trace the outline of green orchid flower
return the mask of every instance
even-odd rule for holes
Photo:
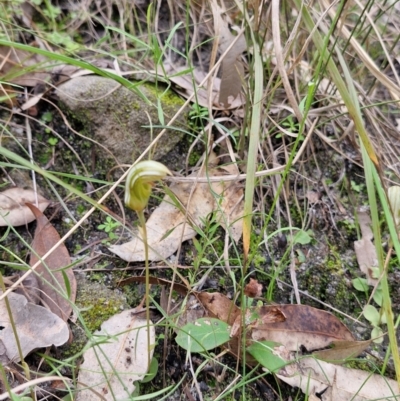
[[[133,166],[130,170],[126,180],[125,193],[125,204],[131,209],[140,212],[144,210],[147,205],[154,182],[163,179],[167,175],[172,175],[169,169],[161,163],[154,161],[142,161]]]

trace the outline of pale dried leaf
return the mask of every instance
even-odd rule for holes
[[[18,76],[7,79],[8,82],[24,86],[30,86],[32,87],[45,82],[45,81],[50,79],[50,73],[44,71],[45,67],[44,63],[48,60],[42,55],[22,50],[4,46],[0,46],[0,65],[1,67],[0,74],[12,76],[14,73]],[[29,71],[21,75],[17,75],[22,71],[34,66],[38,67],[34,70]]]
[[[314,394],[318,393],[323,401],[339,401],[348,400],[357,401],[393,399],[400,394],[397,382],[379,375],[355,369],[351,369],[310,358],[304,358],[294,364],[287,366],[280,371],[277,377],[293,387],[299,387],[305,394]]]
[[[74,274],[71,268],[63,269],[65,276],[60,270],[71,264],[71,260],[67,249],[64,244],[60,244],[35,270],[39,275],[39,286],[42,303],[50,309],[54,313],[65,321],[68,319],[72,311],[71,303],[75,301],[77,286]],[[32,251],[29,265],[33,266],[60,240],[60,236],[48,220],[35,206],[28,204],[28,206],[36,216],[37,224],[32,245]]]
[[[9,226],[7,225],[18,226],[25,225],[35,220],[35,216],[31,210],[25,205],[28,203],[36,204],[36,193],[31,189],[25,189],[18,187],[12,187],[0,193],[0,226]],[[37,194],[38,206],[39,210],[43,212],[46,209],[50,202],[39,194]]]
[[[17,328],[18,337],[22,350],[23,358],[35,349],[47,347],[52,345],[59,346],[67,342],[69,337],[69,329],[67,324],[57,316],[45,308],[28,302],[25,296],[13,293],[9,293],[8,298],[14,322]],[[0,320],[2,328],[0,331],[0,362],[5,364],[11,361],[16,362],[20,361],[17,345],[6,307],[5,300],[0,300]]]
[[[179,182],[171,185],[169,189],[175,196],[184,210],[187,210],[187,215],[175,206],[174,202],[168,195],[151,215],[146,224],[149,247],[149,260],[160,261],[170,256],[178,249],[179,243],[195,237],[197,233],[193,226],[203,227],[205,218],[213,211],[217,211],[219,223],[226,229],[228,229],[233,239],[237,242],[241,236],[241,219],[243,208],[242,196],[243,192],[242,188],[238,188],[235,183],[183,183]],[[144,244],[139,232],[133,240],[124,244],[111,246],[109,250],[128,262],[144,261]],[[210,177],[228,173],[230,169],[215,168],[207,173]],[[215,198],[223,197],[219,200]]]
[[[208,91],[206,86],[199,86],[206,76],[206,73],[196,66],[191,73],[180,75],[175,75],[179,72],[188,69],[185,67],[180,67],[170,71],[171,76],[167,78],[176,85],[175,90],[177,93],[186,98],[193,94],[196,89],[196,96],[192,99],[202,107],[209,107],[208,96]],[[235,109],[243,106],[245,102],[245,98],[241,96],[237,96],[231,103],[226,106],[220,106],[219,101],[221,83],[221,79],[215,76],[212,81],[212,85],[211,94],[213,109],[223,110],[228,109]]]
[[[373,275],[374,268],[378,267],[378,260],[377,256],[376,249],[372,241],[373,235],[371,228],[371,220],[367,210],[364,208],[360,208],[357,214],[362,236],[360,240],[354,242],[354,247],[357,259],[360,269],[367,277],[367,281],[369,285],[373,286],[377,285],[378,281]]]
[[[234,45],[233,45],[225,56],[222,62],[222,72],[219,99],[219,103],[223,104],[226,108],[231,107],[235,100],[240,94],[244,77],[244,68],[242,63],[239,58],[246,49],[247,47],[245,39],[243,35],[238,38],[231,33],[228,23],[220,15],[225,12],[218,6],[216,2],[212,1],[211,4],[213,13],[215,34],[219,41],[219,49],[221,53],[224,53],[229,47],[235,39],[237,39]]]
[[[150,358],[153,354],[155,339],[155,331],[154,326],[150,324],[150,347],[147,342],[147,321],[138,314],[136,308],[122,312],[103,323],[100,330],[94,333],[93,340],[97,340],[99,344],[91,347],[84,354],[84,361],[81,366],[78,378],[79,390],[76,401],[98,401],[99,398],[91,389],[102,395],[106,401],[129,399],[135,388],[135,382],[142,380],[148,369],[148,355],[150,351]]]

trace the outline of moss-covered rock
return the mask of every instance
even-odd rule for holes
[[[86,135],[98,143],[97,147],[99,158],[104,160],[111,159],[115,162],[122,164],[131,164],[148,146],[152,140],[162,130],[149,128],[149,126],[159,126],[167,123],[183,105],[184,101],[172,92],[148,83],[135,86],[131,91],[111,79],[97,76],[76,77],[59,86],[57,90],[57,94],[62,106],[68,110],[72,116],[81,122],[87,131]],[[183,136],[182,132],[170,129],[161,137],[156,146],[152,149],[151,157],[157,160],[174,148]],[[173,126],[183,128],[185,123],[185,116],[182,115]]]

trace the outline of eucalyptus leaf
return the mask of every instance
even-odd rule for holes
[[[277,355],[276,349],[282,345],[278,343],[271,341],[255,341],[246,349],[262,366],[266,368],[271,372],[275,372],[285,366],[288,362]]]
[[[194,322],[184,325],[180,330],[176,338],[176,341],[178,345],[190,352],[201,352],[213,349],[229,341],[230,339],[230,328],[228,324],[220,320],[213,318],[200,318]]]

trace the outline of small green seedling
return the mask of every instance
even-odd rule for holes
[[[54,137],[50,137],[47,141],[49,145],[53,146],[57,145],[58,141],[58,138]]]
[[[120,226],[121,224],[113,219],[109,216],[106,216],[106,221],[98,226],[97,228],[107,233],[108,234],[109,240],[113,240],[117,238],[117,236],[114,232],[116,228]]]
[[[363,312],[364,317],[370,322],[373,327],[371,334],[371,338],[374,338],[374,343],[382,343],[383,339],[383,331],[380,326],[386,323],[386,317],[381,308],[379,311],[375,306],[369,304],[364,307]],[[367,299],[369,296],[369,286],[367,280],[363,278],[357,278],[352,281],[354,288],[358,291],[365,292]],[[373,299],[377,305],[381,306],[383,301],[382,291],[379,284],[373,295]]]

